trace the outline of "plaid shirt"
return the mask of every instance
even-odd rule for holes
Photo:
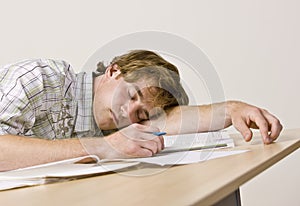
[[[0,135],[9,134],[38,137],[48,139],[61,139],[73,137],[94,136],[102,136],[100,131],[95,124],[92,112],[93,88],[93,78],[92,74],[82,73],[75,74],[70,64],[64,61],[60,61],[45,59],[37,59],[35,60],[27,60],[11,65],[4,66],[0,71]]]

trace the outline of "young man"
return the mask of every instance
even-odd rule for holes
[[[259,128],[265,144],[270,143],[276,139],[280,133],[282,127],[278,119],[265,110],[237,101],[231,101],[209,105],[195,106],[187,106],[188,98],[181,85],[177,68],[156,54],[150,51],[133,51],[115,58],[107,68],[101,62],[98,66],[98,72],[91,74],[83,73],[75,74],[70,65],[63,61],[45,60],[30,60],[7,66],[0,70],[0,171],[8,170],[90,154],[95,154],[102,158],[146,157],[158,153],[164,148],[163,137],[153,135],[152,132],[165,131],[169,134],[200,132],[220,129],[233,125],[241,132],[246,141],[250,141],[252,136],[250,128]],[[95,138],[102,135],[104,138]]]

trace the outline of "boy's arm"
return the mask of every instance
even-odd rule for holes
[[[87,155],[86,151],[84,149],[78,139],[52,140],[50,140],[13,135],[0,135],[0,171],[3,171],[21,168],[60,160]]]
[[[160,135],[159,137],[152,134],[154,132],[159,132],[158,128],[145,126],[138,124],[133,124],[117,132],[103,138],[92,137],[63,139],[51,140],[13,135],[0,135],[0,171],[4,171],[16,169],[50,162],[92,154],[96,155],[101,159],[125,158],[132,157],[148,157],[159,152],[164,148],[163,139]]]
[[[239,101],[226,101],[228,102],[217,103],[208,105],[194,106],[178,106],[170,109],[163,115],[156,119],[152,120],[145,124],[150,124],[158,127],[163,131],[165,131],[169,134],[187,133],[212,131],[222,129],[232,125],[241,133],[246,141],[250,141],[252,137],[252,132],[249,128],[259,129],[263,138],[264,143],[268,144],[276,140],[282,130],[282,126],[277,118],[265,110]]]

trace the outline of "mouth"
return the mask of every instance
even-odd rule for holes
[[[120,123],[119,122],[115,114],[111,109],[110,111],[111,115],[114,122],[116,126]]]

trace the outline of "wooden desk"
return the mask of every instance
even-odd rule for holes
[[[121,174],[111,174],[87,178],[68,182],[45,185],[0,192],[0,199],[1,205],[28,205],[32,206],[37,205],[73,205],[124,205],[210,205],[215,204],[221,200],[224,201],[238,190],[241,185],[294,151],[300,146],[300,129],[288,130],[283,132],[277,143],[269,145],[263,145],[258,134],[251,143],[245,143],[240,135],[233,135],[237,145],[236,150],[243,149],[247,149],[251,151],[245,153],[212,160],[201,163],[174,167],[164,169],[156,167],[150,168],[146,168]],[[136,177],[127,175],[142,174],[148,174],[152,171],[152,175],[142,176]]]

